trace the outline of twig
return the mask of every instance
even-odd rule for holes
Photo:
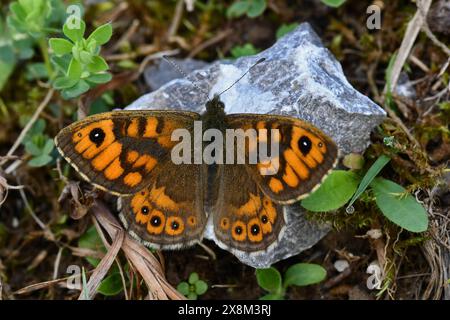
[[[118,230],[112,244],[107,253],[100,262],[94,271],[88,282],[86,286],[82,291],[79,297],[79,300],[83,300],[87,299],[91,300],[93,299],[102,280],[106,275],[112,264],[115,260],[118,253],[122,245],[124,238],[124,234],[123,230]]]
[[[186,299],[174,288],[169,284],[165,278],[161,265],[152,253],[145,247],[126,234],[122,244],[122,249],[133,267],[138,271],[144,280],[148,288],[150,297],[157,299]],[[102,203],[96,200],[93,206],[93,213],[97,221],[108,234],[111,239],[115,239],[119,231],[124,233],[123,229],[116,219]]]
[[[22,130],[19,136],[15,142],[6,155],[6,157],[8,157],[12,156],[15,151],[19,146],[22,142],[25,136],[35,122],[38,118],[40,114],[44,109],[50,101],[53,96],[54,92],[54,89],[50,89],[44,99],[38,107],[33,115],[26,125]],[[0,166],[2,166],[7,160],[4,159],[0,161]]]
[[[168,31],[167,36],[167,38],[170,42],[170,39],[176,35],[180,24],[184,9],[184,0],[178,0],[175,10],[175,13]]]
[[[409,22],[403,39],[391,71],[390,78],[391,91],[395,91],[399,76],[403,67],[403,66],[409,55],[413,45],[424,22],[424,17],[427,13],[430,7],[432,0],[424,0],[423,7],[423,12],[418,9],[415,14],[411,21]],[[388,86],[387,83],[384,89],[385,94],[388,90]]]
[[[131,24],[129,28],[127,30],[120,38],[112,47],[112,48],[107,51],[112,52],[113,52],[120,48],[121,45],[130,38],[134,35],[139,27],[140,23],[138,19],[134,19]]]
[[[428,14],[429,4],[427,8],[427,3],[424,4],[423,1],[429,1],[427,0],[417,0],[416,2],[419,10],[418,11],[422,17],[423,21],[422,29],[431,41],[437,46],[442,49],[447,56],[450,57],[450,49],[444,43],[440,42],[430,29],[426,20],[427,12]]]
[[[218,33],[215,37],[211,38],[200,44],[192,50],[188,56],[188,58],[192,58],[202,51],[208,47],[217,43],[221,41],[230,35],[232,31],[229,29]]]
[[[165,56],[172,56],[177,54],[181,51],[177,49],[173,49],[175,50],[170,50],[158,52],[153,54],[149,55],[145,58],[144,59],[139,66],[137,73],[137,77],[144,72],[144,71],[146,67],[150,61],[160,59]]]

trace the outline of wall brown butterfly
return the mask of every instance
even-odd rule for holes
[[[208,219],[212,219],[216,239],[227,248],[248,253],[265,252],[277,242],[285,226],[284,206],[303,198],[316,189],[336,164],[338,155],[337,146],[327,135],[309,123],[292,117],[261,114],[225,114],[223,102],[216,96],[206,103],[206,111],[202,114],[184,111],[151,110],[145,111],[119,111],[97,114],[76,122],[62,129],[55,138],[55,143],[59,151],[84,179],[101,189],[121,197],[121,219],[130,234],[149,247],[163,249],[185,248],[201,240]],[[277,129],[279,146],[278,171],[271,175],[263,175],[264,163],[246,164],[175,164],[171,158],[171,151],[178,142],[172,140],[172,133],[178,129],[184,129],[193,134],[195,121],[202,121],[203,130],[216,129],[223,133],[228,129]],[[258,141],[268,138],[258,135]]]

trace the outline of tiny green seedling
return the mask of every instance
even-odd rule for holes
[[[251,44],[249,43],[246,44],[242,46],[236,46],[231,49],[231,54],[233,58],[237,58],[245,56],[255,55],[256,54],[260,51]]]
[[[107,71],[109,67],[105,60],[100,55],[101,46],[108,42],[112,35],[112,27],[109,23],[98,27],[86,38],[84,37],[86,26],[83,20],[79,19],[76,21],[66,21],[63,27],[63,32],[67,39],[59,38],[51,38],[48,42],[55,55],[52,60],[62,74],[54,80],[53,85],[55,89],[61,90],[63,97],[67,99],[74,98],[79,96],[98,84],[109,82],[111,79],[111,74]]]
[[[266,269],[257,269],[256,274],[258,285],[269,293],[260,298],[262,300],[283,300],[286,294],[286,291],[289,286],[306,286],[319,283],[325,279],[326,275],[326,270],[318,264],[299,263],[289,267],[285,273],[283,278],[278,270],[273,267]]]
[[[321,2],[328,6],[335,8],[337,8],[344,4],[347,1],[345,0],[321,0]]]
[[[21,143],[24,145],[26,152],[32,156],[31,160],[28,161],[28,165],[35,167],[41,167],[46,165],[53,161],[52,153],[54,149],[54,144],[53,140],[48,135],[44,134],[46,123],[43,119],[39,119],[33,126],[29,131]]]
[[[208,287],[207,283],[199,278],[199,275],[195,272],[194,272],[190,274],[190,275],[187,282],[185,281],[179,283],[177,287],[178,291],[189,299],[191,300],[195,300],[197,299],[199,295],[203,295],[207,291]]]
[[[276,34],[276,38],[279,39],[283,37],[283,36],[297,28],[299,24],[297,23],[292,23],[290,24],[283,24],[277,29]]]
[[[266,0],[238,0],[233,3],[227,10],[227,18],[236,18],[241,16],[246,15],[250,18],[254,18],[262,15],[265,10],[267,6]]]

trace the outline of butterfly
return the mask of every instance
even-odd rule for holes
[[[62,129],[55,138],[55,144],[62,155],[82,177],[97,187],[121,197],[120,217],[129,234],[149,247],[159,249],[174,249],[187,247],[201,241],[207,221],[211,218],[216,239],[220,245],[234,251],[249,253],[266,252],[276,244],[286,226],[284,205],[293,203],[303,198],[316,189],[336,164],[338,156],[338,148],[331,138],[310,123],[289,116],[259,114],[226,114],[219,95],[206,102],[206,111],[202,114],[187,111],[149,110],[116,111],[94,115],[74,123]],[[195,122],[203,124],[202,133],[210,129],[223,134],[228,130],[268,129],[277,131],[276,139],[278,143],[277,172],[269,174],[264,173],[273,162],[239,163],[173,163],[173,152],[178,143],[172,136],[179,129],[195,135]],[[256,137],[258,142],[268,141],[267,130],[265,135],[259,133]],[[249,158],[250,143],[246,141],[245,160]],[[206,142],[200,142],[203,148]]]

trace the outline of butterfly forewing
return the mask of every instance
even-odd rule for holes
[[[154,170],[165,161],[170,161],[170,150],[177,143],[171,140],[172,133],[175,129],[182,128],[191,129],[195,120],[199,118],[199,114],[187,112],[155,111],[120,111],[98,114],[77,122],[61,130],[55,139],[55,143],[62,155],[85,179],[102,189],[118,195],[131,195],[148,186],[152,177]]]
[[[263,192],[271,199],[279,203],[287,204],[292,203],[306,196],[315,189],[335,166],[338,154],[337,146],[327,135],[315,127],[304,121],[289,117],[281,116],[249,114],[235,114],[227,116],[226,121],[228,128],[245,130],[254,129],[258,132],[257,143],[258,150],[263,144],[267,144],[267,150],[271,150],[270,145],[272,141],[278,144],[278,154],[266,153],[273,160],[262,163],[259,159],[256,164],[248,164],[246,168],[250,175],[256,182]],[[267,135],[261,135],[259,129],[267,129]],[[247,147],[246,152],[250,152]]]

